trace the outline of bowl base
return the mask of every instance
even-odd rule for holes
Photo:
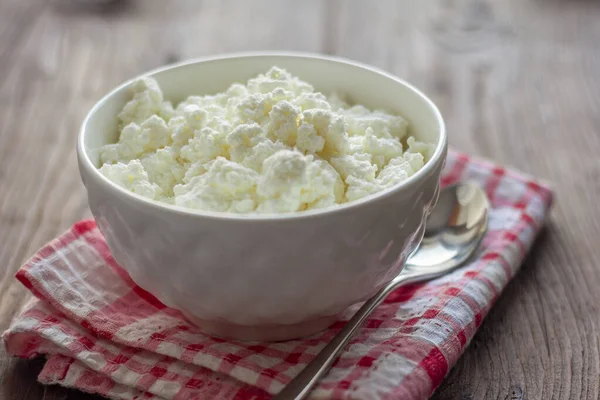
[[[338,316],[321,317],[316,319],[301,322],[296,324],[284,325],[276,324],[252,326],[234,324],[222,321],[212,321],[200,319],[186,312],[182,312],[189,321],[198,326],[201,330],[207,334],[225,339],[231,339],[243,341],[268,341],[270,342],[296,339],[308,336],[324,330],[335,322]]]

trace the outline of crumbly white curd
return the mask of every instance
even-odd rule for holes
[[[408,123],[402,117],[359,105],[350,106],[336,95],[326,96],[281,68],[273,67],[267,72],[249,80],[245,85],[235,83],[227,91],[213,95],[191,96],[175,107],[163,98],[162,92],[156,81],[149,77],[140,78],[132,86],[132,98],[118,115],[120,135],[117,143],[104,146],[101,150],[101,173],[120,186],[147,198],[192,209],[239,213],[276,213],[293,212],[326,207],[356,200],[398,184],[418,171],[434,152],[434,146],[408,136]]]

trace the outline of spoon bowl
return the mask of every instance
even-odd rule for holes
[[[363,305],[333,339],[321,351],[274,399],[304,399],[316,384],[325,374],[337,356],[342,350],[359,327],[388,294],[405,284],[428,280],[445,274],[463,265],[478,249],[487,229],[489,203],[483,190],[474,184],[462,183],[447,187],[441,191],[437,204],[428,218],[424,236],[420,245],[409,258],[402,272],[367,301]]]
[[[460,184],[448,187],[441,191],[438,203],[432,213],[428,218],[424,236],[419,246],[408,259],[399,277],[406,281],[406,276],[413,275],[420,281],[435,277],[461,265],[471,257],[477,250],[487,228],[487,217],[489,206],[485,193],[477,186],[473,184]]]

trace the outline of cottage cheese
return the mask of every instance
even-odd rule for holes
[[[360,105],[349,106],[337,95],[326,96],[281,68],[274,67],[267,72],[249,80],[246,85],[235,83],[225,92],[214,95],[192,96],[174,107],[166,101],[156,81],[148,77],[141,78],[132,85],[132,98],[118,115],[120,135],[118,142],[104,146],[101,151],[101,173],[120,186],[144,197],[188,208],[223,212],[246,213],[282,213],[321,208],[356,200],[398,184],[418,171],[431,156],[434,147],[408,136],[408,123],[401,117],[378,110],[370,110]]]

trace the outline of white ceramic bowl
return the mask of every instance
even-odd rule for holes
[[[117,140],[116,115],[129,98],[128,81],[109,93],[94,106],[83,122],[77,148],[81,177],[87,189],[90,208],[117,262],[128,271],[135,282],[170,307],[181,310],[189,319],[211,334],[250,340],[279,340],[308,335],[324,328],[347,307],[367,298],[401,271],[404,260],[416,247],[424,232],[424,221],[437,199],[440,175],[447,152],[447,138],[442,118],[436,106],[422,93],[404,81],[374,68],[346,60],[315,55],[280,53],[263,53],[222,56],[185,62],[148,72],[157,80],[167,99],[177,102],[193,94],[208,94],[223,91],[234,82],[243,82],[275,65],[282,67],[326,93],[340,91],[348,95],[353,102],[398,113],[409,120],[411,133],[421,140],[437,144],[434,155],[420,171],[399,185],[364,199],[336,207],[291,214],[265,215],[242,215],[189,210],[149,200],[120,188],[99,173],[99,147]]]

